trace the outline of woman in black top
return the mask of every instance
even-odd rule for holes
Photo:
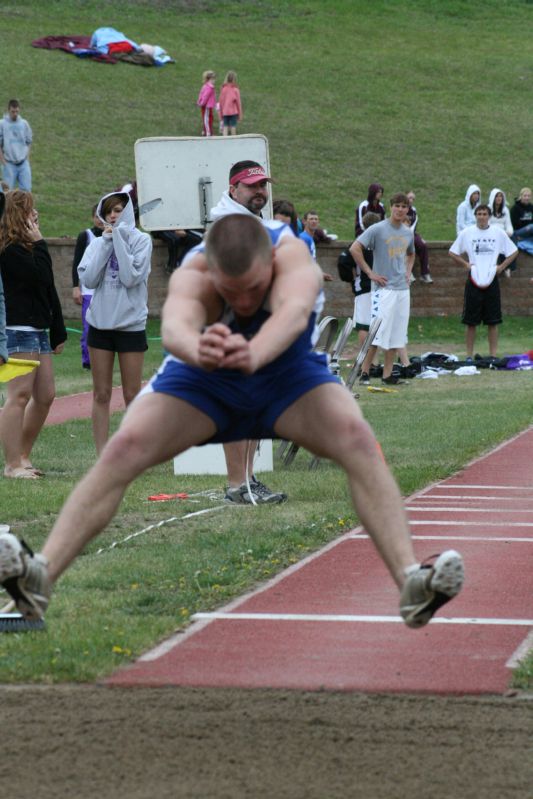
[[[37,360],[41,363],[37,369],[26,375],[14,379],[7,384],[7,398],[0,417],[0,436],[5,458],[4,477],[25,478],[35,479],[43,474],[31,465],[30,454],[34,443],[45,421],[55,395],[52,355],[62,351],[67,337],[59,299],[55,288],[50,254],[39,229],[38,215],[30,192],[15,190],[7,193],[5,211],[0,223],[0,270],[5,294],[7,343],[9,355],[14,358]]]

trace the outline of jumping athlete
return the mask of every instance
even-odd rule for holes
[[[15,600],[19,610],[28,620],[44,615],[53,584],[80,552],[112,519],[129,484],[146,469],[168,460],[193,445],[250,438],[283,437],[323,458],[330,458],[344,469],[357,513],[400,590],[400,612],[409,627],[426,625],[437,609],[460,591],[463,580],[462,556],[450,549],[430,564],[417,564],[401,496],[373,435],[348,390],[329,371],[326,357],[312,350],[311,338],[315,327],[316,303],[323,285],[319,267],[309,261],[304,244],[289,236],[274,248],[268,230],[252,215],[232,214],[215,221],[208,234],[204,253],[172,274],[162,322],[163,347],[170,353],[157,374],[129,407],[118,431],[108,442],[97,461],[68,498],[40,554],[34,555],[10,533],[0,534],[0,582]]]

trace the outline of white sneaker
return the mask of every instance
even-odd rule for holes
[[[46,559],[41,555],[35,555],[27,545],[10,533],[2,533],[0,537],[0,583],[15,601],[18,610],[26,620],[36,620],[42,618],[47,608],[51,592],[51,585],[48,576]]]
[[[436,611],[459,593],[464,581],[464,567],[461,555],[454,550],[449,550],[437,556],[431,556],[437,559],[432,563],[423,563],[418,570],[408,576],[401,591],[400,600],[400,612],[407,626],[414,628],[422,627],[430,621]]]

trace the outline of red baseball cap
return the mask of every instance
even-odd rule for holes
[[[243,183],[247,185],[252,185],[265,180],[269,182],[273,182],[271,178],[266,173],[263,167],[259,165],[245,168],[240,172],[234,175],[230,180],[230,185],[235,185],[238,183]]]

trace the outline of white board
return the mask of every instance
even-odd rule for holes
[[[206,474],[227,475],[226,461],[222,444],[207,444],[200,447],[192,447],[174,458],[174,474]],[[263,440],[254,460],[254,470],[258,472],[273,471],[273,448],[271,440]]]
[[[136,141],[134,147],[140,222],[143,228],[148,231],[196,228],[205,228],[211,221],[210,210],[217,203],[229,184],[229,171],[234,164],[242,160],[255,160],[270,173],[268,142],[265,136],[258,134],[247,134],[234,136],[192,137],[161,137],[143,138]],[[262,212],[265,218],[272,218],[272,196]]]

